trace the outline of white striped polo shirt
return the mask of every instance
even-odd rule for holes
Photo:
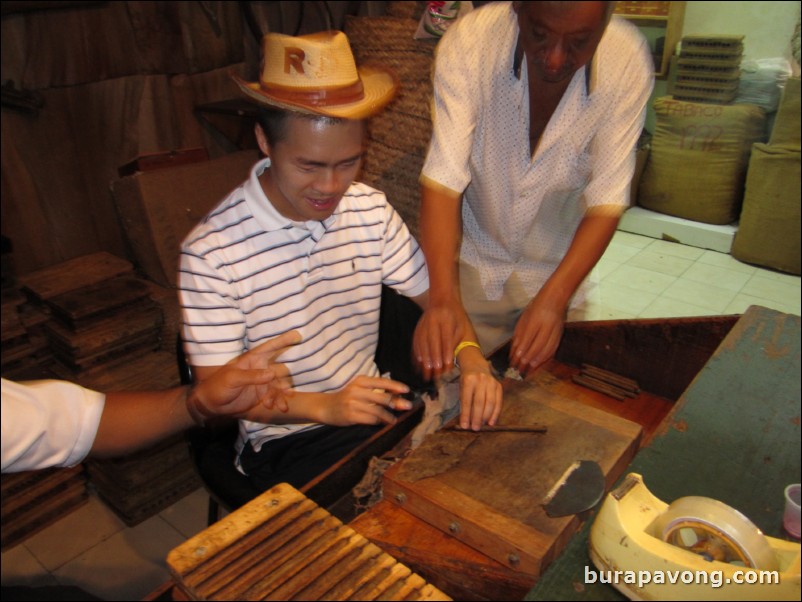
[[[428,290],[428,276],[422,252],[397,212],[393,209],[382,192],[360,183],[351,184],[334,213],[324,221],[293,222],[279,214],[268,200],[257,177],[269,166],[269,158],[256,163],[247,181],[227,196],[187,237],[182,246],[178,287],[183,316],[183,335],[190,364],[201,366],[219,366],[263,341],[295,328],[302,334],[302,342],[288,349],[280,358],[289,368],[296,391],[336,392],[358,375],[379,375],[374,359],[377,343],[382,283],[411,298]],[[247,437],[258,452],[264,442],[314,425],[266,425],[242,421],[239,450]]]

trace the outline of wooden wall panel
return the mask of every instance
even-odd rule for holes
[[[229,75],[232,70],[252,78],[257,72],[258,46],[236,2],[113,1],[109,2],[4,2],[2,9],[0,64],[2,81],[43,100],[38,112],[22,113],[4,101],[2,124],[2,233],[12,239],[16,272],[23,274],[90,253],[106,251],[131,260],[109,188],[120,166],[144,154],[204,146],[212,158],[235,151],[240,119],[225,116],[223,130],[199,119],[192,110],[198,105],[239,97]],[[303,33],[320,30],[325,24],[323,3],[272,2],[252,3],[263,29],[293,34],[300,15]],[[345,13],[374,12],[379,2],[330,3],[334,27],[342,28]]]
[[[139,58],[125,2],[109,2],[94,6],[40,11],[11,17],[17,26],[24,28],[24,59],[25,63],[20,86],[27,89],[41,89],[57,86],[73,85],[113,78],[138,72]]]
[[[73,85],[144,73],[193,73],[243,61],[243,28],[237,3],[163,2],[137,2],[100,2],[96,5],[14,14],[3,18],[3,79],[12,79],[22,88],[33,89]],[[213,6],[207,14],[202,7]]]
[[[232,151],[232,143],[212,128],[204,128],[193,113],[194,105],[235,97],[228,67],[192,76],[131,76],[84,85],[42,90],[44,105],[36,117],[9,111],[4,112],[2,123],[3,232],[13,240],[17,270],[21,273],[37,269],[87,253],[103,250],[126,257],[116,211],[109,191],[111,182],[117,178],[119,167],[141,155],[185,148],[206,147],[213,158]],[[240,127],[239,118],[231,117],[231,127]]]

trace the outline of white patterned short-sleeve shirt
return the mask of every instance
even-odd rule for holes
[[[647,102],[653,87],[653,63],[647,43],[635,26],[613,16],[589,67],[576,72],[540,140],[534,156],[530,155],[528,83],[526,64],[516,76],[513,66],[519,28],[510,2],[496,2],[470,12],[447,31],[438,46],[434,74],[433,135],[421,178],[462,194],[463,235],[460,259],[478,269],[487,299],[498,299],[508,278],[516,272],[528,294],[535,295],[565,256],[581,219],[591,207],[621,214],[629,204],[629,187],[634,170],[636,145],[644,124]],[[582,301],[579,293],[573,303]]]

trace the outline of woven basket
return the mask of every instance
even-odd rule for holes
[[[400,86],[398,96],[390,107],[398,112],[418,116],[425,119],[430,119],[429,101],[432,93],[431,72],[435,44],[428,40],[415,40],[414,36],[417,26],[416,22],[410,19],[387,17],[348,17],[345,24],[345,31],[351,43],[352,49],[359,64],[379,64],[391,69],[399,80]]]
[[[384,192],[390,203],[398,212],[409,228],[413,236],[419,238],[418,218],[420,199],[418,181],[423,162],[423,156],[405,152],[391,147],[376,141],[371,141],[368,147],[367,154],[363,168],[362,181]]]
[[[432,40],[414,40],[418,20],[404,17],[348,17],[344,26],[359,64],[381,64],[393,70],[400,82],[400,89],[397,97],[386,110],[371,120],[369,142],[361,180],[382,191],[407,224],[413,236],[418,237],[418,217],[420,200],[418,180],[431,135],[430,105],[432,93],[431,72],[435,46]]]
[[[389,109],[372,120],[370,126],[370,139],[396,149],[421,156],[425,155],[431,135],[432,127],[430,119],[408,114],[393,109]]]
[[[421,1],[402,1],[392,1],[387,3],[386,15],[391,16],[412,19],[417,23],[426,7],[427,2]]]

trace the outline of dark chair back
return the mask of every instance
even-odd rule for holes
[[[219,425],[191,429],[186,433],[191,458],[196,471],[209,495],[208,520],[209,526],[220,519],[220,508],[228,512],[235,510],[261,493],[257,488],[253,486],[248,478],[235,468],[235,443],[238,432],[238,424],[235,419]],[[176,346],[178,369],[182,384],[191,384],[193,380],[191,367],[187,361],[182,342],[179,334]]]

